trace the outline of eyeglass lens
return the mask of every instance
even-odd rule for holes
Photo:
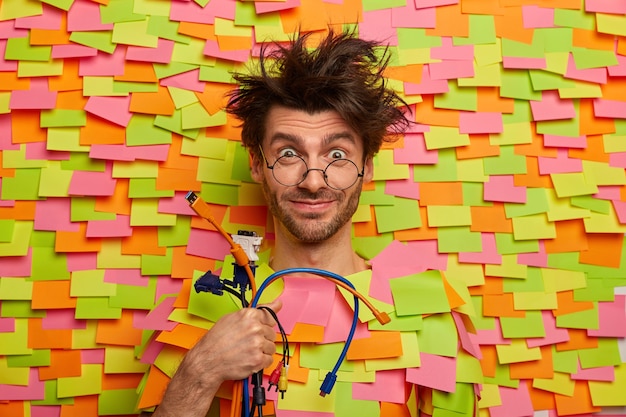
[[[275,179],[284,186],[294,186],[300,184],[311,171],[320,171],[324,177],[326,184],[333,189],[342,190],[351,187],[357,180],[359,176],[358,167],[351,161],[347,159],[337,159],[328,164],[324,170],[318,169],[309,169],[305,161],[298,156],[281,156],[275,163],[272,170]]]

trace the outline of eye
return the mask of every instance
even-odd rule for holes
[[[297,155],[296,151],[292,148],[284,148],[279,151],[277,155],[278,158],[284,157],[286,158],[293,157],[297,156]]]
[[[338,149],[333,149],[333,150],[329,152],[328,157],[331,159],[346,159],[347,155],[345,151]]]

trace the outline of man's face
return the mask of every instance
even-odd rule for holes
[[[291,165],[275,164],[279,157],[286,156],[299,161],[296,156],[302,157],[310,171],[299,185],[287,186],[277,181],[263,159],[253,158],[252,165],[252,177],[263,185],[264,193],[270,209],[277,222],[277,226],[297,240],[308,243],[321,242],[331,237],[343,228],[349,228],[351,218],[357,208],[363,181],[370,182],[372,175],[372,162],[370,157],[364,162],[362,140],[335,111],[325,111],[313,114],[278,106],[272,108],[268,114],[267,127],[261,148],[269,165],[286,173],[290,173]],[[340,158],[347,159],[354,162],[357,173],[363,172],[363,178],[356,178],[353,185],[343,190],[337,190],[328,186],[324,179],[323,170],[334,160]],[[328,181],[332,184],[331,170],[326,171],[329,176]]]

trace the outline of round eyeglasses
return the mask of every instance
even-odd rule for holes
[[[318,171],[322,173],[325,183],[331,188],[337,190],[343,190],[349,188],[357,182],[358,178],[363,177],[364,173],[364,166],[360,173],[358,168],[354,162],[348,159],[336,159],[331,161],[324,169],[314,168],[309,168],[305,160],[296,154],[280,156],[274,163],[270,165],[261,148],[261,153],[268,169],[272,171],[273,176],[276,181],[282,185],[287,186],[297,186],[305,180],[310,171]]]

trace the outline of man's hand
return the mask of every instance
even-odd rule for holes
[[[272,356],[275,352],[275,343],[276,333],[274,329],[276,322],[267,311],[253,308],[245,308],[236,312],[223,316],[198,342],[186,355],[168,387],[163,399],[154,416],[205,416],[218,389],[224,381],[243,379],[273,363]],[[278,299],[266,306],[278,313],[282,305]]]

